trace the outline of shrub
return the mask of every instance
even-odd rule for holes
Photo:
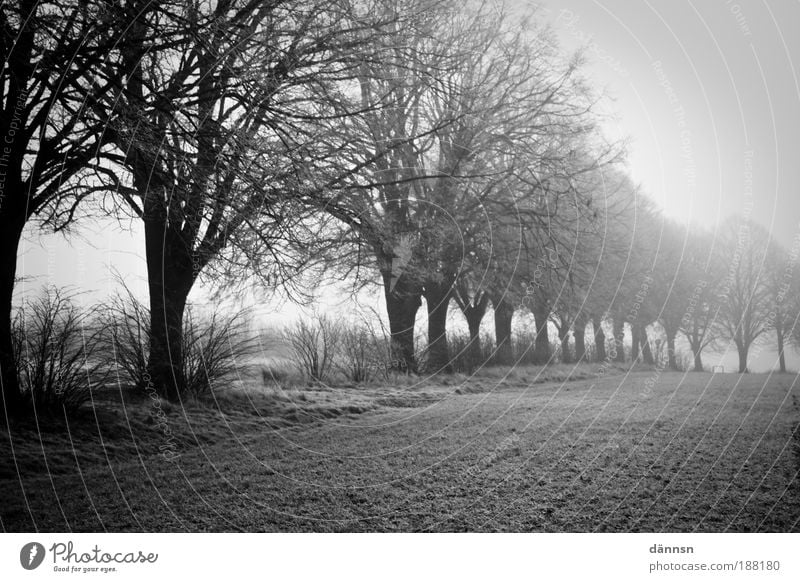
[[[139,389],[145,389],[149,343],[149,309],[126,289],[126,296],[116,295],[106,307],[103,319],[107,348],[107,366],[117,378]]]
[[[453,334],[449,339],[449,344],[451,356],[451,364],[454,372],[468,374],[485,365],[491,361],[493,352],[493,338],[488,334],[482,334],[480,337],[480,351],[476,359],[471,346],[471,339],[468,334],[463,333],[459,334]]]
[[[247,330],[248,311],[226,316],[216,311],[206,316],[195,316],[191,308],[187,308],[184,318],[183,341],[183,369],[185,381],[184,392],[198,397],[206,394],[214,387],[237,378],[239,365],[258,351],[258,339]],[[129,383],[138,389],[144,389],[149,351],[150,337],[150,309],[126,290],[126,296],[116,296],[105,309],[104,326],[111,349],[106,358],[108,367],[116,373],[121,381]]]
[[[318,315],[310,320],[302,319],[284,331],[284,337],[291,347],[291,360],[301,374],[315,381],[322,381],[327,377],[333,366],[336,348],[341,336],[341,326],[326,316]]]
[[[360,324],[341,328],[341,352],[339,360],[339,368],[352,382],[364,382],[379,377],[387,380],[391,364],[390,345],[386,338],[377,334],[374,329],[366,324]]]
[[[97,309],[83,309],[75,305],[73,295],[68,295],[57,288],[51,287],[45,290],[40,297],[26,301],[16,314],[12,326],[14,349],[20,384],[24,397],[29,400],[37,412],[65,410],[74,411],[90,398],[92,389],[104,385],[107,378],[102,361],[96,357],[100,328],[93,319]]]
[[[219,388],[236,380],[238,376],[239,367],[259,350],[257,338],[249,332],[247,325],[249,312],[243,311],[233,315],[223,315],[216,311],[205,317],[195,317],[188,309],[184,320],[183,347],[183,369],[187,392],[197,397],[207,394],[214,388]]]

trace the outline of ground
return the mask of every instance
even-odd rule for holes
[[[392,387],[315,387],[221,396],[217,403],[162,404],[164,423],[152,401],[125,396],[123,405],[106,400],[78,419],[42,418],[17,424],[0,436],[0,488],[3,493],[0,522],[4,531],[658,531],[800,531],[799,455],[800,383],[795,375],[747,375],[584,369],[566,382],[530,369],[505,376],[499,370],[471,379],[461,376]],[[179,456],[167,461],[158,449],[170,441]]]

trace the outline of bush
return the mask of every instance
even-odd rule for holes
[[[259,348],[257,338],[250,333],[247,326],[249,312],[243,311],[234,315],[222,315],[216,311],[206,317],[194,317],[188,309],[184,321],[183,348],[184,364],[183,368],[187,392],[197,397],[207,394],[214,388],[235,381],[238,377],[239,368],[244,362],[257,353]]]
[[[149,328],[150,322],[149,309],[139,301],[126,289],[127,296],[116,295],[106,307],[103,319],[107,345],[111,348],[107,353],[107,366],[118,379],[140,389],[145,389],[149,343]]]
[[[493,338],[488,334],[482,334],[480,337],[480,352],[476,360],[473,356],[470,337],[468,334],[463,333],[459,334],[453,334],[449,339],[449,345],[451,356],[451,365],[454,372],[470,374],[479,368],[491,362],[493,351]]]
[[[301,374],[315,381],[323,381],[328,375],[334,365],[335,351],[341,336],[341,326],[326,316],[322,315],[317,315],[310,321],[302,319],[284,331],[284,338],[291,346],[291,360]]]
[[[91,398],[92,388],[104,386],[107,378],[102,360],[96,358],[100,328],[93,319],[97,309],[83,309],[75,305],[73,297],[54,287],[50,287],[38,298],[26,301],[16,314],[12,326],[14,349],[20,384],[24,397],[30,401],[35,411],[74,411]]]
[[[184,318],[183,341],[183,369],[185,381],[184,392],[198,397],[206,394],[216,386],[236,380],[240,364],[258,351],[258,339],[247,330],[248,312],[244,311],[234,315],[224,315],[216,311],[207,316],[194,316],[191,308],[187,308]],[[126,290],[126,296],[118,296],[105,308],[104,328],[112,349],[107,358],[107,366],[116,372],[120,380],[140,389],[145,389],[150,339],[150,309]]]
[[[389,341],[384,337],[379,337],[373,328],[365,324],[342,327],[341,334],[341,351],[338,368],[353,382],[364,382],[379,377],[387,380],[391,366],[391,358]]]

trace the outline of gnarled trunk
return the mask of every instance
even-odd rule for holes
[[[165,221],[151,217],[145,220],[145,238],[151,322],[148,367],[149,381],[158,393],[170,400],[177,400],[186,387],[184,374],[183,333],[183,318],[189,293],[195,280],[191,251],[182,240],[179,232]]]
[[[669,369],[677,371],[679,369],[676,358],[675,343],[676,332],[665,328],[667,339],[668,365]]]
[[[500,297],[493,297],[492,302],[494,309],[495,337],[496,341],[496,350],[494,358],[494,363],[502,365],[507,365],[511,364],[513,358],[512,349],[512,341],[511,334],[514,309],[511,303]]]
[[[467,321],[470,339],[469,352],[470,367],[475,367],[485,364],[482,360],[482,354],[480,334],[480,326],[488,305],[488,296],[483,294],[477,302],[465,304],[462,310]]]
[[[426,302],[428,318],[428,341],[426,370],[433,374],[443,372],[452,373],[452,365],[450,361],[446,329],[447,313],[452,291],[452,285],[450,281],[438,282],[427,281],[424,287],[424,295]]]
[[[391,269],[382,272],[384,283],[384,292],[390,331],[391,369],[405,373],[417,373],[414,345],[414,330],[417,313],[421,304],[421,289],[406,277],[401,276],[393,282]]]
[[[784,344],[783,325],[782,321],[776,321],[776,331],[779,357],[780,373],[786,373],[786,365],[784,349]]]
[[[649,338],[647,332],[646,326],[641,326],[640,337],[642,357],[645,364],[651,365],[655,365],[655,359],[651,347]]]
[[[561,363],[571,363],[572,361],[569,342],[569,329],[566,324],[562,324],[559,328],[559,338],[561,349]]]
[[[703,372],[703,365],[701,355],[701,350],[693,350],[694,360],[694,372]]]
[[[545,301],[534,299],[534,313],[536,332],[534,358],[534,363],[538,365],[544,365],[549,362],[551,354],[547,323],[550,313],[549,308]]]
[[[585,338],[585,334],[587,321],[580,317],[576,319],[573,332],[575,348],[575,361],[580,362],[584,361],[586,357]]]
[[[620,363],[625,363],[624,338],[624,320],[618,316],[613,317],[613,327],[615,351],[614,357],[614,361]]]
[[[746,346],[742,340],[736,340],[737,349],[739,361],[738,373],[746,373],[749,371],[747,365],[748,354],[749,350],[747,344]]]
[[[595,358],[596,362],[602,362],[606,360],[607,356],[605,342],[605,334],[602,325],[602,319],[599,317],[593,317],[592,319],[595,350]]]
[[[635,324],[631,326],[631,362],[635,363],[639,360],[641,338],[640,333],[641,331],[638,325]]]

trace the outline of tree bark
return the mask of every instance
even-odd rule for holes
[[[480,300],[475,304],[466,304],[462,310],[467,321],[470,336],[469,353],[470,367],[475,367],[485,364],[482,360],[482,354],[480,334],[480,326],[488,305],[488,296],[483,294]]]
[[[535,299],[534,302],[534,313],[536,332],[534,355],[534,363],[538,365],[545,365],[550,361],[551,353],[547,324],[550,312],[546,302]]]
[[[580,362],[584,361],[586,357],[585,338],[586,327],[587,321],[579,316],[576,320],[573,332],[574,336],[575,350],[575,361]]]
[[[511,364],[513,358],[512,349],[512,341],[511,334],[514,309],[510,303],[501,298],[493,298],[495,331],[496,349],[494,360],[496,364],[503,365],[507,365]]]
[[[569,341],[569,329],[564,323],[559,329],[559,339],[561,347],[561,362],[567,364],[572,362]]]
[[[452,373],[452,365],[450,360],[446,329],[447,314],[452,291],[452,286],[450,281],[438,282],[427,281],[424,287],[424,295],[426,302],[428,317],[428,340],[426,369],[430,374],[443,373]]]
[[[641,335],[640,337],[641,330],[639,324],[633,324],[631,327],[631,359],[632,363],[636,363],[639,359],[640,351]]]
[[[178,400],[186,387],[186,379],[184,373],[183,334],[183,319],[189,293],[193,285],[195,277],[193,269],[191,252],[174,228],[160,217],[149,217],[145,222],[145,239],[151,322],[148,367],[149,380],[158,393],[170,400]]]
[[[406,277],[400,276],[392,288],[392,273],[390,269],[382,272],[384,283],[384,292],[390,331],[391,369],[398,372],[407,373],[416,373],[418,369],[415,356],[414,341],[414,331],[417,313],[421,304],[421,291],[417,285],[412,282]]]
[[[655,365],[655,359],[650,345],[649,338],[647,332],[646,326],[641,326],[640,337],[642,357],[645,364],[651,365]]]
[[[607,358],[605,343],[605,334],[602,325],[602,319],[599,317],[593,317],[592,319],[595,350],[595,361],[599,363],[605,361]]]
[[[776,326],[776,331],[778,347],[779,361],[780,369],[780,373],[786,373],[786,365],[784,347],[783,325],[780,320]]]
[[[621,317],[617,316],[613,318],[613,322],[614,342],[615,348],[614,361],[620,363],[625,363],[624,338],[624,321]]]
[[[701,350],[697,349],[698,350],[693,350],[694,362],[694,366],[693,371],[698,372],[703,372],[703,365],[701,355]]]
[[[668,364],[669,369],[677,371],[679,370],[676,358],[675,348],[675,344],[676,332],[665,328],[667,338],[667,342]]]
[[[9,206],[0,210],[0,248],[3,254],[0,263],[0,382],[2,382],[2,391],[0,403],[0,424],[4,423],[6,415],[15,415],[20,411],[23,399],[20,390],[12,332],[12,301],[15,282],[18,248],[25,222],[25,212],[15,212],[12,206],[12,195],[8,195],[2,203]]]
[[[738,373],[748,373],[747,363],[748,355],[749,348],[740,340],[735,340],[737,347],[738,356],[739,360],[739,364]]]

